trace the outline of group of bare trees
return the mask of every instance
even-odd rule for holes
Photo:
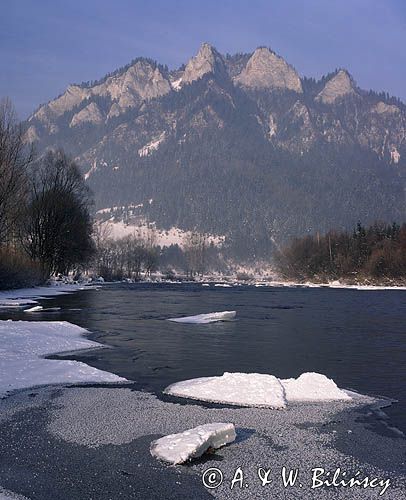
[[[186,235],[184,245],[184,251],[186,259],[186,274],[191,277],[198,275],[203,275],[206,269],[207,261],[206,263],[208,244],[208,239],[206,234],[193,231]]]
[[[8,99],[4,99],[0,104],[0,245],[11,244],[15,236],[15,230],[17,222],[21,216],[22,206],[21,201],[26,197],[27,191],[27,180],[26,175],[27,169],[32,160],[32,156],[31,151],[24,147],[22,127],[18,124],[12,104]]]
[[[308,279],[339,279],[344,278],[348,280],[367,279],[389,280],[406,278],[406,225],[376,223],[368,227],[364,227],[359,223],[353,232],[343,231],[331,231],[324,235],[310,235],[293,240],[289,245],[279,252],[276,258],[280,270],[287,277],[301,280]]]
[[[117,239],[111,239],[111,228],[108,223],[101,222],[95,225],[94,237],[97,248],[94,267],[95,271],[106,279],[111,280],[128,278],[137,280],[144,276],[150,276],[152,272],[159,269],[169,276],[173,277],[179,272],[185,272],[187,277],[192,278],[198,275],[203,275],[207,270],[217,259],[217,249],[209,241],[208,236],[195,231],[186,233],[182,246],[177,245],[161,248],[158,243],[155,230],[151,227],[143,230],[134,230],[134,234]]]
[[[127,278],[137,280],[141,278],[142,273],[147,276],[157,269],[159,254],[159,249],[156,245],[156,242],[153,230],[149,230],[144,234],[139,234],[135,233],[118,239],[111,239],[109,226],[105,224],[97,224],[95,231],[96,252],[95,265],[95,269],[98,274],[106,279],[111,280],[122,279]]]
[[[0,288],[26,285],[42,281],[54,273],[67,273],[89,260],[94,250],[92,235],[92,223],[89,213],[90,197],[77,165],[61,151],[50,151],[41,158],[34,159],[31,148],[24,143],[24,132],[17,120],[12,106],[9,100],[1,100],[0,105]]]
[[[30,196],[26,215],[22,220],[22,236],[21,241],[26,251],[33,260],[41,262],[47,275],[52,274],[66,274],[76,266],[89,261],[94,249],[92,239],[92,221],[89,214],[90,194],[84,183],[77,165],[61,151],[47,153],[43,159],[34,166],[32,174]]]

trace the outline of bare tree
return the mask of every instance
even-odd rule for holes
[[[145,244],[144,261],[144,266],[146,275],[150,276],[152,272],[156,271],[158,264],[159,254],[157,244],[157,237],[156,232],[154,227],[149,226],[146,233],[144,237]]]
[[[187,273],[192,277],[197,274],[203,275],[205,268],[206,262],[207,240],[207,235],[205,234],[194,231],[187,234],[185,238],[184,246],[184,250],[186,257],[187,269]]]
[[[0,245],[9,242],[13,238],[17,220],[21,214],[22,202],[26,194],[27,183],[25,181],[26,171],[28,166],[32,160],[32,150],[28,150],[23,141],[23,130],[21,126],[17,121],[14,109],[9,99],[4,99],[0,101]]]
[[[66,273],[89,259],[93,253],[94,245],[92,238],[92,223],[89,213],[90,195],[76,164],[61,151],[47,153],[43,159],[36,164],[32,174],[31,196],[23,222],[23,243],[31,258],[41,263],[45,274],[60,273]]]

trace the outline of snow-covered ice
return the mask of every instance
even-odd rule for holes
[[[286,400],[289,402],[298,401],[327,401],[339,400],[343,401],[352,399],[348,394],[348,393],[338,388],[334,381],[326,377],[325,375],[316,373],[304,373],[296,379],[282,379],[280,383],[284,386]]]
[[[151,443],[150,451],[152,456],[174,465],[183,463],[193,458],[201,457],[208,449],[217,449],[234,441],[236,437],[235,426],[231,423],[208,423],[188,430],[181,433],[165,436]]]
[[[175,383],[166,388],[164,392],[171,395],[206,401],[230,404],[232,405],[274,408],[286,408],[286,401],[283,387],[278,378],[272,375],[261,374],[231,373],[226,372],[222,376],[198,378]]]
[[[39,305],[37,305],[30,308],[24,310],[24,312],[29,313],[38,312],[43,310],[43,306]]]
[[[236,315],[236,311],[224,311],[222,312],[216,312],[185,317],[175,318],[170,318],[169,321],[182,323],[205,324],[222,321],[229,321],[234,319]]]
[[[296,379],[279,379],[273,375],[252,373],[226,373],[221,376],[198,378],[174,383],[165,389],[164,393],[175,396],[204,401],[242,406],[262,407],[283,409],[291,402],[351,401],[352,397],[345,391],[338,388],[334,381],[321,374],[315,373],[305,373]]]
[[[96,369],[81,362],[66,360],[51,360],[42,358],[47,355],[86,349],[104,347],[100,344],[89,340],[83,337],[86,330],[67,322],[42,322],[12,321],[0,321],[0,398],[13,390],[48,384],[95,382],[125,382],[125,379],[111,373]]]

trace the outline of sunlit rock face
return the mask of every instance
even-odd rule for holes
[[[257,48],[249,60],[246,66],[239,75],[235,78],[235,82],[248,88],[261,89],[286,89],[301,93],[302,89],[300,78],[295,69],[291,66],[282,58],[277,55],[267,48]]]
[[[126,70],[123,74],[110,77],[103,83],[94,87],[91,92],[96,95],[110,96],[113,100],[117,101],[121,109],[132,106],[143,100],[153,99],[166,94],[171,90],[170,83],[162,74],[158,67],[155,67],[147,61],[140,60]]]
[[[350,94],[355,94],[353,86],[353,82],[351,77],[348,72],[344,70],[340,70],[337,74],[328,81],[322,91],[318,95],[315,99],[322,101],[323,103],[330,104],[334,103],[337,99]]]
[[[196,56],[192,57],[187,64],[181,80],[184,83],[189,83],[199,79],[209,73],[218,73],[225,72],[225,65],[222,57],[209,43],[203,43]]]
[[[103,81],[92,86],[70,85],[64,93],[59,97],[42,106],[30,117],[29,122],[35,119],[40,122],[52,133],[57,133],[54,122],[61,116],[68,112],[78,108],[78,112],[74,116],[70,123],[71,127],[84,122],[88,122],[96,124],[104,120],[96,103],[89,102],[98,97],[106,97],[113,102],[110,112],[107,114],[108,118],[119,115],[128,108],[137,106],[144,101],[162,96],[171,91],[170,81],[165,77],[157,66],[145,60],[139,60],[125,70],[115,75],[108,77]]]
[[[89,105],[84,108],[78,113],[74,115],[70,123],[70,127],[76,126],[85,122],[96,124],[101,124],[104,120],[103,116],[98,106],[94,103],[90,103]]]
[[[371,111],[378,114],[383,115],[396,115],[400,113],[401,112],[399,108],[397,106],[385,103],[381,101],[376,104],[376,105],[372,107]]]

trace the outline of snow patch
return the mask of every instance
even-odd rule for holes
[[[192,235],[191,231],[186,231],[174,226],[167,230],[156,228],[155,223],[133,224],[128,224],[123,221],[118,221],[112,218],[99,224],[107,228],[109,236],[113,239],[119,239],[128,236],[135,236],[141,238],[147,238],[151,233],[152,229],[156,245],[163,247],[168,247],[172,245],[179,245],[182,249],[186,242]],[[212,244],[216,246],[221,246],[225,240],[225,236],[213,235],[208,235],[207,240],[208,244]],[[105,208],[98,211],[99,215],[108,214],[111,208]],[[142,204],[134,206],[133,208],[142,207]],[[152,198],[148,203],[152,203]]]
[[[391,163],[398,164],[401,156],[396,147],[393,147],[390,152],[391,159]]]
[[[0,321],[0,397],[7,395],[12,391],[37,386],[51,384],[95,382],[123,382],[127,380],[111,373],[96,369],[78,361],[56,360],[43,359],[47,355],[78,350],[104,347],[100,344],[89,340],[83,337],[86,330],[67,322],[47,322],[9,321]]]
[[[161,438],[152,442],[150,449],[151,455],[159,459],[174,465],[183,463],[193,458],[201,457],[208,449],[217,449],[234,441],[236,437],[235,426],[231,423],[208,423],[210,424],[201,425],[178,434],[172,434]]]
[[[338,388],[334,381],[321,374],[315,373],[305,373],[296,379],[279,379],[273,375],[252,373],[226,373],[221,376],[198,378],[175,383],[165,389],[164,393],[175,396],[212,402],[251,407],[262,407],[280,409],[286,408],[287,404],[291,402],[316,402],[339,401],[351,401],[351,397],[347,392]]]
[[[270,140],[274,135],[276,135],[277,130],[277,126],[275,118],[270,113],[269,120],[269,129],[268,136]]]
[[[140,157],[144,157],[148,156],[154,151],[158,149],[161,143],[165,140],[166,132],[164,131],[158,136],[138,150],[138,153]]]
[[[171,82],[172,89],[176,91],[179,91],[181,89],[182,85],[182,77],[180,77],[180,78]]]
[[[174,318],[169,319],[169,321],[181,323],[205,324],[222,321],[229,321],[234,319],[236,315],[236,311],[225,311],[221,312],[216,312],[191,316],[186,317]]]
[[[84,179],[87,180],[88,180],[91,175],[95,172],[97,171],[97,162],[95,159],[92,166],[84,175]]]

